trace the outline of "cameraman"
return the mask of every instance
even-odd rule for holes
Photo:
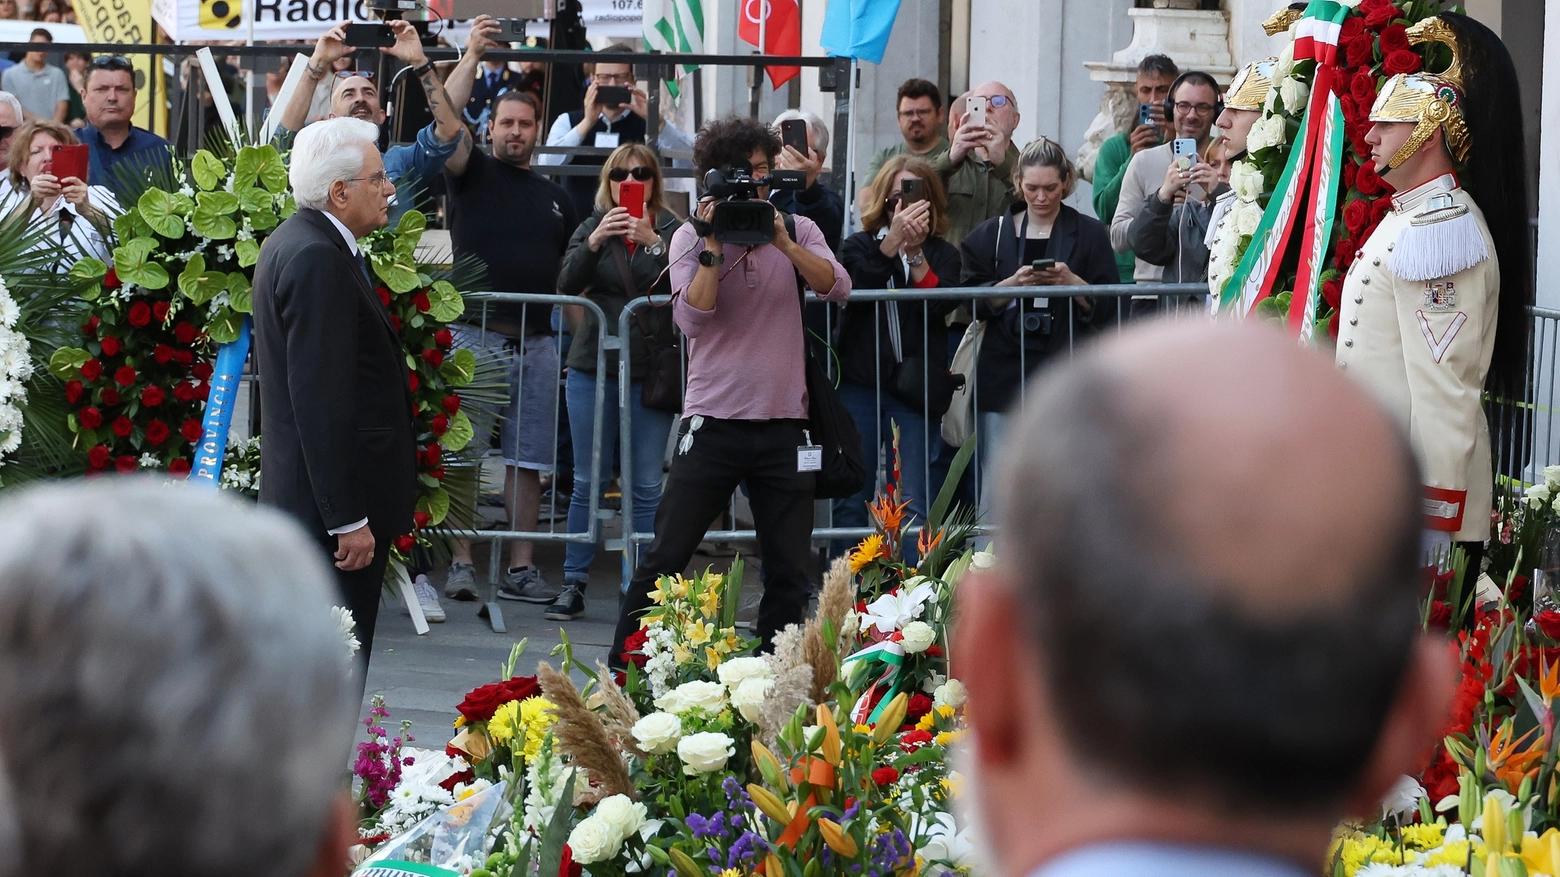
[[[675,321],[688,338],[687,390],[670,471],[655,522],[655,537],[632,577],[622,605],[609,661],[622,668],[624,639],[639,628],[639,615],[651,605],[649,594],[660,575],[683,573],[710,524],[724,510],[738,484],[746,480],[762,556],[765,587],[755,631],[766,645],[782,627],[802,620],[808,593],[807,565],[813,516],[813,473],[801,470],[799,449],[810,444],[802,321],[797,278],[829,301],[845,301],[851,288],[848,275],[830,252],[818,227],[805,217],[795,217],[796,241],[787,234],[782,213],[774,212],[772,242],[754,247],[724,245],[712,236],[700,239],[692,221],[675,232],[670,249]],[[729,117],[708,123],[696,138],[694,156],[700,176],[719,169],[730,180],[734,166],[750,167],[754,181],[766,178],[782,145],[759,120]],[[710,223],[726,205],[707,195],[699,203],[697,216]],[[744,194],[756,200],[768,197],[768,185]]]

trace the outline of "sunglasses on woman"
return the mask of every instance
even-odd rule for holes
[[[620,167],[613,168],[608,171],[608,178],[614,182],[625,182],[631,175],[635,180],[643,182],[653,180],[655,176],[655,169],[641,165],[631,169]]]

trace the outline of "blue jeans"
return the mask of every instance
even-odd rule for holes
[[[901,479],[900,489],[901,502],[910,501],[908,513],[914,516],[913,524],[924,524],[930,503],[927,494],[927,429],[935,438],[937,426],[929,427],[925,416],[885,391],[880,396],[875,388],[842,379],[838,391],[843,404],[851,414],[862,439],[863,455],[870,472],[877,473],[880,447],[886,474],[892,465],[892,424],[897,424],[900,434]],[[868,524],[867,505],[874,497],[878,484],[876,478],[853,497],[833,500],[833,521],[835,527],[862,527]],[[913,549],[906,551],[906,560],[913,562],[915,553]],[[849,548],[848,544],[843,546],[836,545],[836,556]],[[851,544],[857,540],[842,540]]]
[[[645,409],[640,403],[639,382],[633,382],[629,392],[632,415],[632,447],[627,450],[631,455],[632,475],[633,531],[652,533],[662,491],[664,457],[675,414]],[[569,534],[588,531],[591,482],[591,448],[597,376],[571,369],[566,378],[566,397],[575,466],[575,474],[567,521]],[[618,382],[615,377],[605,378],[600,492],[610,480],[619,438]],[[584,583],[596,552],[596,543],[571,542],[566,544],[564,579]]]
[[[978,509],[980,525],[989,527],[993,525],[996,510],[998,489],[997,482],[997,465],[1006,431],[1009,425],[1010,413],[979,412],[977,422],[977,453],[980,468]],[[976,544],[978,549],[986,550],[992,541],[989,536],[980,536]]]

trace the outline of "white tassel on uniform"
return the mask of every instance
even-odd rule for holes
[[[1390,256],[1389,267],[1395,275],[1409,281],[1429,281],[1451,276],[1475,266],[1489,257],[1489,250],[1480,224],[1464,205],[1429,210],[1413,217],[1409,225],[1401,231]]]

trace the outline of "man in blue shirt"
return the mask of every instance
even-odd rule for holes
[[[456,149],[465,130],[458,113],[469,99],[479,59],[467,55],[451,74],[447,92],[426,56],[415,28],[406,21],[387,22],[396,35],[396,45],[380,50],[410,66],[411,72],[422,86],[434,121],[417,133],[414,143],[393,146],[383,154],[386,175],[396,184],[398,193],[390,215],[391,225],[419,199]],[[357,117],[381,126],[386,119],[372,71],[333,71],[334,62],[356,50],[345,43],[345,22],[322,34],[308,63],[304,78],[282,111],[274,137],[284,147],[305,124],[316,84],[328,75],[335,75],[331,96],[331,117]],[[499,26],[493,18],[483,15],[473,21],[473,31],[483,35],[495,34]]]
[[[113,187],[115,179],[128,172],[138,175],[150,167],[168,164],[171,155],[169,141],[130,122],[137,103],[132,64],[124,56],[97,56],[87,68],[83,101],[87,124],[77,132],[82,142],[89,147],[89,184]],[[121,164],[127,165],[125,169],[115,170]]]

